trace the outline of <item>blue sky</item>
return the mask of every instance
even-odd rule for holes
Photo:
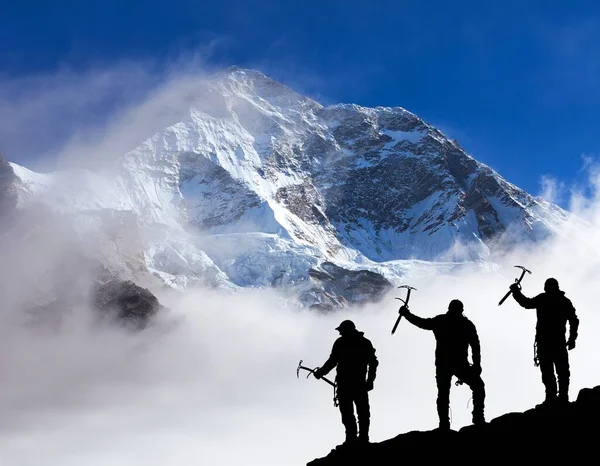
[[[503,176],[532,193],[540,192],[540,178],[547,175],[567,184],[582,180],[582,155],[596,157],[600,152],[600,7],[594,2],[510,2],[430,1],[426,2],[334,0],[288,2],[240,0],[198,1],[187,0],[153,1],[6,1],[0,16],[0,78],[14,82],[67,69],[75,73],[124,61],[152,61],[157,68],[182,54],[199,52],[212,67],[236,65],[256,68],[323,103],[352,102],[367,106],[404,106],[457,139],[472,156],[498,170]],[[1,147],[10,159],[28,161],[29,153],[17,150],[19,140]]]

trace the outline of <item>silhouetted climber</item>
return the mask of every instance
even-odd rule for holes
[[[436,339],[435,363],[436,367],[436,380],[438,392],[437,399],[437,408],[440,429],[446,430],[450,428],[449,410],[450,392],[452,376],[456,376],[461,383],[466,383],[472,391],[473,401],[472,422],[477,425],[485,423],[484,409],[485,393],[485,387],[481,375],[481,360],[480,343],[475,325],[463,314],[464,307],[462,302],[455,299],[450,302],[446,313],[438,315],[432,318],[421,318],[411,313],[405,305],[400,308],[400,313],[410,322],[417,327],[427,330],[432,330]],[[471,349],[473,364],[469,364],[468,355],[469,345]]]
[[[363,443],[369,443],[370,409],[368,392],[373,389],[376,372],[379,363],[373,346],[370,340],[364,337],[364,333],[357,330],[354,323],[349,320],[345,320],[336,328],[341,336],[334,342],[330,356],[323,366],[314,372],[314,376],[318,379],[326,375],[335,367],[336,371],[336,387],[338,404],[346,435],[344,445],[349,445],[357,440],[357,425],[354,410],[355,404],[358,418],[358,442]]]
[[[554,278],[548,278],[544,285],[544,292],[532,298],[525,297],[522,293],[520,284],[512,284],[510,288],[514,299],[523,307],[529,309],[536,309],[537,317],[536,332],[534,348],[534,359],[535,365],[540,367],[542,381],[545,387],[545,401],[538,406],[551,404],[556,401],[568,403],[568,396],[570,373],[568,351],[573,349],[578,335],[579,320],[572,302],[565,296],[565,292],[559,289],[558,281]],[[566,338],[566,324],[568,320],[570,329],[568,342]],[[557,382],[555,374],[555,368],[558,379],[558,397],[557,394]]]

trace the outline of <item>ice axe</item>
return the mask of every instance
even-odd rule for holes
[[[524,277],[526,273],[532,274],[531,273],[531,271],[530,271],[524,267],[519,265],[515,265],[514,267],[522,269],[522,271],[521,276],[517,279],[515,279],[515,284],[520,284],[521,281]],[[497,305],[502,305],[505,300],[509,297],[512,292],[510,289],[500,301]]]
[[[405,300],[402,299],[397,297],[394,299],[397,299],[403,302],[404,306],[408,307],[408,301],[409,303],[410,295],[412,290],[416,290],[417,289],[413,287],[408,285],[402,285],[397,288],[406,288],[407,290],[407,295]],[[400,313],[395,323],[391,332],[392,336],[394,334],[397,328],[402,316]]]
[[[308,371],[307,379],[312,373],[314,376],[314,372],[319,368],[317,367],[316,367],[312,369],[308,367],[302,365],[303,361],[304,360],[300,360],[300,361],[297,368],[297,378],[299,378],[299,373],[301,369]],[[330,380],[323,376],[320,379],[324,381],[334,387],[334,406],[338,407],[338,403],[336,389],[336,384]]]
[[[300,360],[297,370],[297,376],[299,379],[299,371],[302,369],[307,371],[310,373],[307,375],[307,379],[312,373],[314,376],[314,372],[319,368],[317,367],[313,368],[315,369],[311,369],[307,367],[302,365],[303,360]],[[334,387],[336,386],[336,384],[330,380],[325,377],[321,377],[322,381],[323,380]]]

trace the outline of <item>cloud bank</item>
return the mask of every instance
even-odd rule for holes
[[[274,291],[250,290],[232,296],[204,289],[182,293],[157,291],[160,299],[169,309],[149,331],[133,335],[118,328],[94,325],[92,311],[83,305],[66,318],[58,331],[23,325],[21,303],[38,283],[37,277],[61,263],[71,241],[57,229],[51,236],[42,224],[41,234],[32,241],[3,246],[0,274],[11,286],[5,288],[0,332],[0,446],[4,465],[88,466],[239,465],[302,465],[341,442],[344,434],[338,410],[333,407],[331,386],[311,378],[295,377],[299,360],[310,366],[321,365],[328,356],[340,321],[350,317],[373,343],[380,361],[379,374],[371,393],[372,441],[381,441],[403,432],[436,428],[433,335],[402,322],[394,337],[390,334],[399,306],[393,293],[380,304],[325,315],[293,307]],[[555,276],[574,304],[581,320],[579,343],[570,354],[572,371],[571,397],[581,388],[600,384],[600,344],[595,336],[599,327],[597,282],[600,277],[600,234],[599,171],[594,163],[588,165],[589,184],[571,194],[572,211],[589,222],[589,228],[581,232],[578,240],[560,237],[531,249],[508,252],[497,269],[416,278],[408,284],[417,288],[411,298],[411,310],[425,318],[445,311],[451,299],[462,299],[468,316],[477,326],[482,344],[483,376],[487,392],[487,418],[530,408],[544,398],[539,369],[533,366],[534,312],[519,308],[511,297],[500,308],[497,303],[520,272],[512,266],[522,264],[534,272],[523,280],[523,292],[530,296],[541,292],[546,277]],[[116,103],[109,119],[87,125],[62,137],[53,153],[62,164],[94,164],[119,153],[174,117],[194,98],[199,74],[170,72],[157,81],[135,67],[133,73],[88,74],[85,82],[64,80],[22,100],[10,97],[20,105],[4,107],[0,121],[8,121],[12,110],[22,107],[11,128],[29,137],[32,126],[52,137],[54,129],[50,111],[72,101],[64,111],[67,119],[79,120],[79,109],[106,105],[102,92],[112,92],[115,81],[123,83],[122,95],[135,88],[134,98]],[[470,394],[466,386],[453,387],[451,393],[452,427],[456,429],[470,423]],[[555,192],[555,184],[546,182],[547,192]],[[73,274],[84,273],[71,264]]]
[[[327,314],[286,306],[280,296],[256,289],[232,297],[206,290],[186,293],[163,293],[160,298],[171,310],[148,332],[132,335],[116,328],[92,326],[90,311],[84,308],[68,318],[60,333],[44,333],[3,319],[1,324],[2,384],[0,406],[5,415],[0,423],[0,446],[7,464],[85,465],[161,465],[175,460],[182,466],[201,464],[227,465],[242,464],[260,465],[303,464],[344,440],[338,410],[333,407],[331,386],[312,378],[296,377],[296,367],[301,358],[308,367],[323,364],[338,333],[334,329],[343,318],[351,318],[374,344],[380,361],[379,372],[371,397],[372,419],[372,441],[380,441],[410,430],[435,429],[434,335],[401,322],[396,335],[390,335],[398,304],[393,294],[380,305]],[[581,388],[600,384],[600,344],[595,337],[600,321],[596,308],[600,264],[597,251],[560,240],[540,246],[539,250],[515,252],[498,272],[461,274],[418,279],[409,283],[417,288],[410,301],[412,311],[425,317],[444,312],[451,298],[464,301],[467,316],[477,325],[482,344],[483,375],[487,391],[486,413],[489,419],[507,412],[529,409],[544,397],[538,368],[533,367],[534,311],[523,310],[510,298],[500,308],[497,303],[519,272],[511,266],[522,263],[534,272],[522,281],[525,295],[540,293],[545,279],[554,275],[574,303],[582,323],[577,348],[570,353],[572,373],[571,397]],[[451,392],[452,426],[456,429],[470,423],[470,392],[466,386],[453,387]]]

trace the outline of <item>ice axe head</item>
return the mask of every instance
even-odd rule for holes
[[[400,285],[402,286],[398,286],[398,289],[402,288],[406,288],[407,290],[406,300],[399,299],[404,303],[404,305],[408,306],[408,302],[410,298],[410,295],[412,290],[416,290],[417,289],[409,285]]]
[[[520,283],[525,275],[527,273],[531,274],[531,271],[530,271],[523,266],[517,265],[513,266],[522,270],[521,276],[520,277],[515,279],[515,283],[518,287],[520,290],[521,286]],[[510,289],[500,301],[497,305],[502,305],[503,302],[511,295],[512,291]]]
[[[409,285],[400,285],[402,286],[398,286],[398,289],[402,288],[406,288],[410,290],[415,290],[417,289]]]
[[[307,367],[302,365],[303,361],[304,360],[300,360],[299,364],[297,368],[297,378],[299,378],[299,371],[302,369],[306,370],[308,372],[307,377],[307,378],[312,374],[313,374],[316,369],[311,369]]]
[[[531,271],[527,269],[524,266],[516,265],[514,267],[522,269],[522,273],[520,277],[516,282],[519,283],[525,275],[527,273],[531,274]]]

